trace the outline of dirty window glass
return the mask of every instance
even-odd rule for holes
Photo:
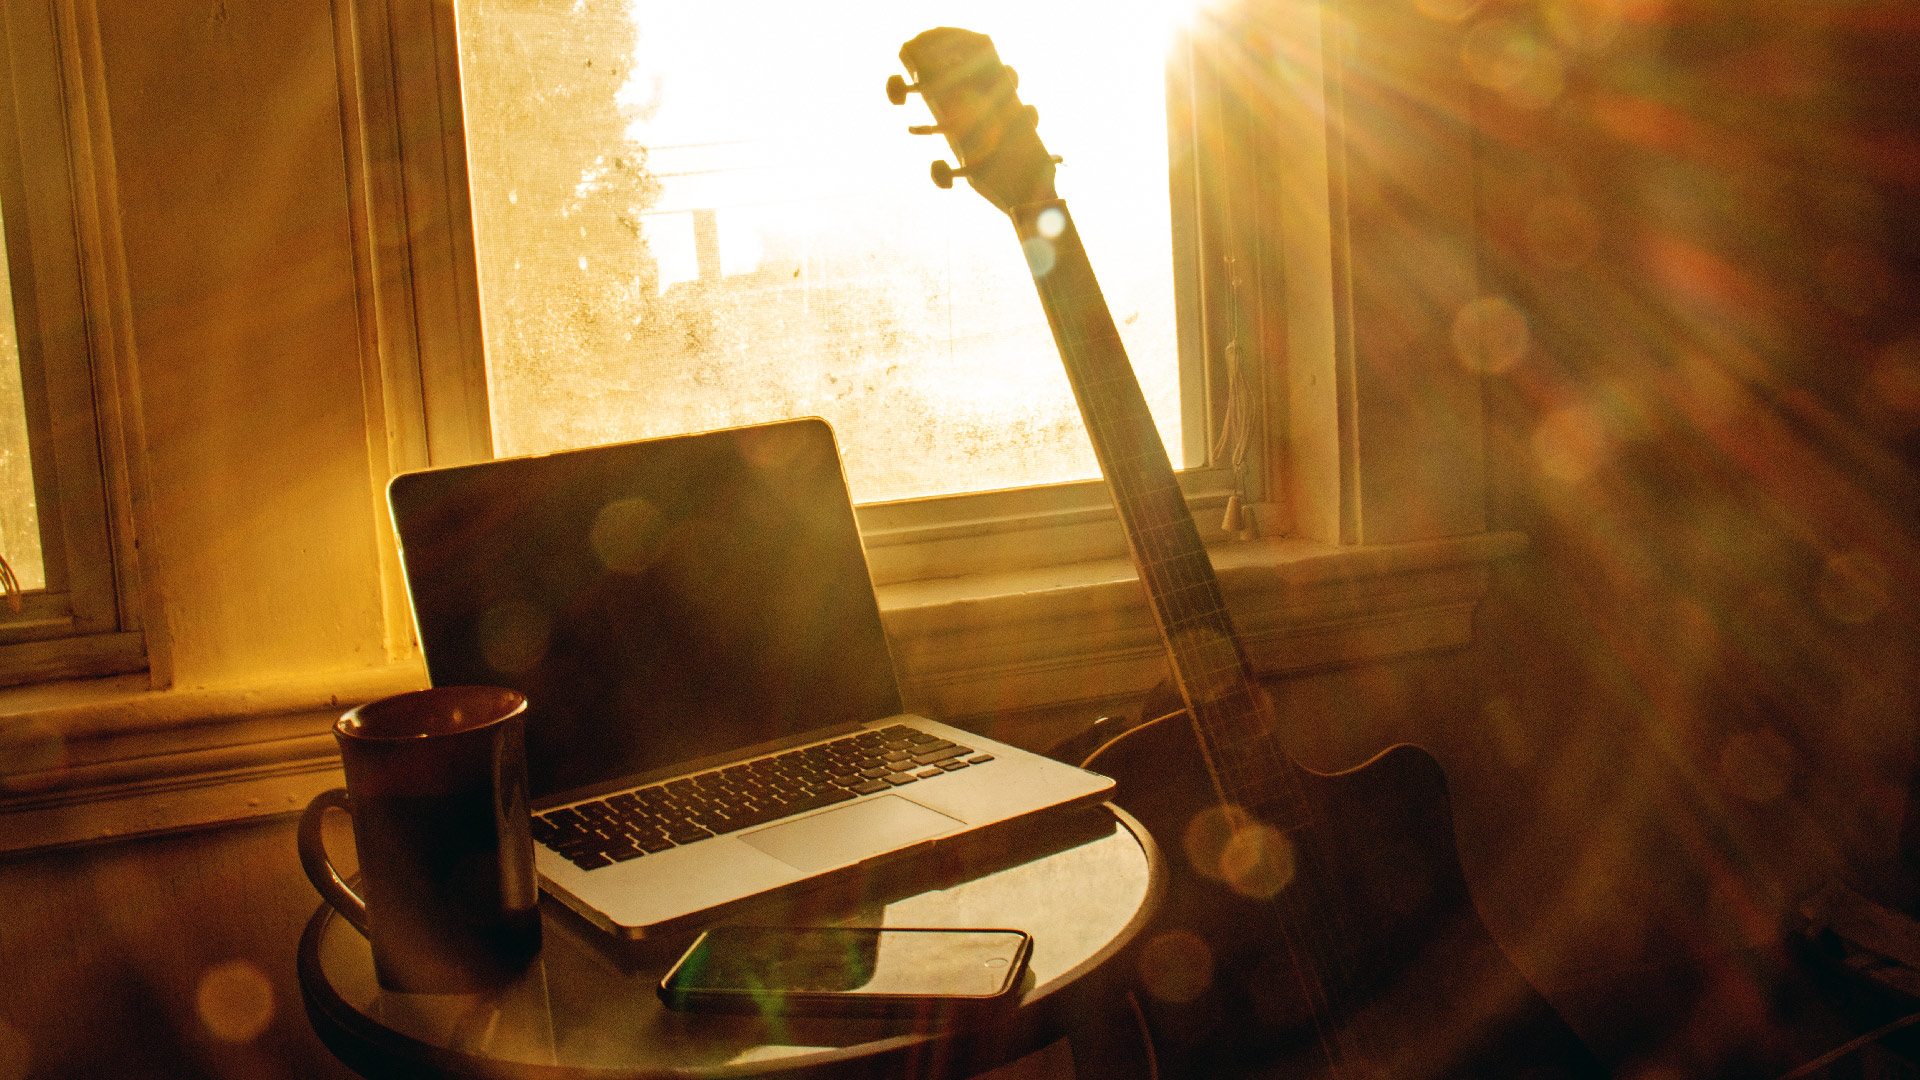
[[[496,452],[511,455],[803,415],[822,415],[834,424],[856,498],[868,501],[1063,481],[1099,475],[1009,222],[962,183],[942,192],[927,175],[945,140],[907,135],[906,125],[930,122],[918,98],[893,107],[882,92],[903,41],[934,25],[957,25],[989,34],[1019,75],[1022,100],[1039,107],[1041,138],[1066,160],[1058,175],[1170,453],[1181,447],[1167,160],[1165,51],[1170,22],[1165,0],[1099,5],[1071,1],[685,4],[673,0],[464,0],[459,9],[465,103]]]
[[[41,538],[25,410],[19,350],[7,259],[0,253],[0,557],[4,557],[24,591],[45,587]]]

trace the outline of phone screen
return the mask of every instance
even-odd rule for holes
[[[798,1000],[831,1007],[836,998],[857,1011],[857,1001],[990,1000],[1013,990],[1022,974],[1031,942],[1027,934],[1016,930],[847,928],[722,927],[704,932],[661,983],[661,996],[673,1007],[725,1006],[756,1001],[772,1007]]]

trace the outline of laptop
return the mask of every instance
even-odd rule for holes
[[[836,445],[826,421],[810,418],[400,474],[388,492],[421,645],[432,683],[510,686],[527,694],[526,748],[537,867],[546,890],[594,924],[631,941],[678,932],[711,920],[714,909],[839,872],[868,867],[1107,797],[1112,780],[904,711]]]

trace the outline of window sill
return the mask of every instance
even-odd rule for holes
[[[0,854],[70,846],[280,814],[300,809],[312,795],[341,783],[331,726],[344,708],[428,684],[423,664],[408,664],[227,687],[184,687],[152,691],[145,674],[0,689]]]
[[[144,675],[0,689],[0,855],[76,845],[290,813],[341,779],[330,726],[345,707],[426,685],[424,666],[407,664],[229,687],[147,689]],[[1166,674],[1164,654],[1128,560],[1114,557],[1041,567],[881,585],[879,599],[909,708],[962,722],[997,714],[1107,702],[1142,691]],[[1272,674],[1345,665],[1469,643],[1473,610],[1486,591],[1490,563],[1521,550],[1526,540],[1517,533],[1494,533],[1388,547],[1345,548],[1294,540],[1223,543],[1211,552],[1227,601],[1257,671]]]
[[[1052,567],[880,586],[878,593],[909,708],[935,715],[963,718],[1073,703],[1109,701],[1143,691],[1167,675],[1164,650],[1129,560],[1110,558]],[[1267,675],[1342,666],[1469,643],[1473,610],[1486,591],[1490,564],[1524,549],[1524,535],[1507,531],[1390,546],[1349,548],[1292,539],[1243,541],[1212,546],[1209,551],[1231,613],[1256,672]]]

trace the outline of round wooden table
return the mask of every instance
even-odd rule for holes
[[[660,1004],[655,987],[688,939],[661,943],[643,954],[624,950],[550,899],[543,900],[543,952],[517,982],[488,994],[434,995],[387,992],[377,987],[368,942],[325,904],[308,923],[298,954],[299,979],[310,1019],[324,1043],[349,1066],[369,1077],[587,1078],[796,1076],[963,1077],[1018,1058],[1082,1027],[1109,1027],[1123,997],[1125,973],[1115,961],[1151,918],[1165,883],[1160,855],[1147,831],[1123,811],[1109,806],[1056,829],[1036,847],[1006,856],[935,885],[863,885],[866,895],[806,921],[905,927],[1007,927],[1027,930],[1034,938],[1029,974],[1017,1005],[993,1015],[922,1029],[910,1021],[731,1016],[673,1012]],[[729,917],[739,923],[794,921],[791,899]]]

